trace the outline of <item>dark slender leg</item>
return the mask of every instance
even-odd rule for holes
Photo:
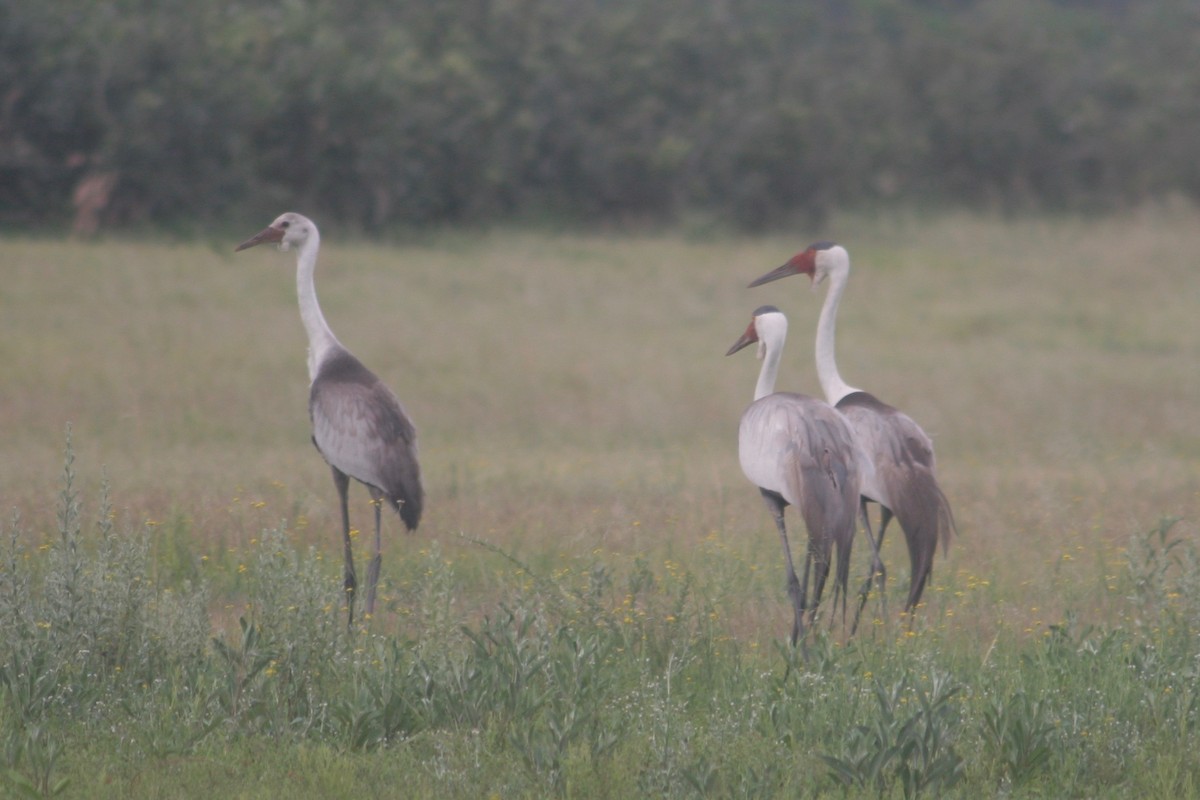
[[[885,533],[888,525],[894,516],[892,511],[887,506],[880,505],[880,524],[879,533],[877,541],[878,546],[877,553],[881,552]],[[886,569],[880,557],[879,558],[876,570],[878,574],[878,580],[880,592],[883,599],[883,613],[886,617],[886,582],[887,578]]]
[[[806,599],[808,597],[807,590],[810,567],[814,583],[813,598],[810,617],[815,621],[831,565],[832,557],[831,542],[814,537],[810,529],[806,556],[805,575],[802,590]],[[836,608],[836,600],[834,606]]]
[[[814,545],[810,536],[806,548],[803,580],[800,589],[800,609],[802,614],[807,612],[808,585],[811,571],[813,571],[814,551]],[[815,619],[816,602],[814,602],[813,611],[813,616]]]
[[[878,579],[879,585],[883,616],[886,616],[886,594],[884,590],[886,583],[886,569],[881,559],[880,552],[883,530],[882,526],[877,540],[874,536],[871,527],[868,509],[868,501],[864,496],[860,504],[861,517],[868,540],[872,548],[872,558],[871,573],[860,590],[860,601],[851,631],[851,636],[855,634],[872,585]],[[891,512],[886,507],[881,506],[883,519],[890,519]]]
[[[893,512],[885,506],[880,505],[881,517],[878,541],[878,548],[881,552],[885,532],[888,525],[893,518]],[[878,570],[880,577],[880,583],[881,589],[886,585],[886,570],[880,560],[878,566]]]
[[[375,604],[377,584],[380,576],[382,556],[381,551],[381,519],[383,499],[382,493],[374,487],[368,487],[374,508],[375,526],[374,555],[368,566],[367,581],[366,610],[367,616],[373,616]]]
[[[338,491],[339,496],[343,530],[344,556],[344,589],[347,598],[348,612],[348,626],[353,626],[354,607],[357,582],[352,551],[348,505],[348,499],[349,477],[336,468],[331,467],[334,481]]]
[[[784,551],[787,576],[787,588],[793,606],[794,618],[791,640],[793,646],[800,642],[803,649],[803,617],[805,609],[805,593],[796,574],[785,526],[783,512],[787,504],[780,496],[772,492],[762,491],[762,495],[775,522]]]

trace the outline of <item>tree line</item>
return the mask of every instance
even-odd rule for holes
[[[550,214],[571,220],[671,220],[703,211],[745,228],[875,204],[963,205],[985,209],[1103,211],[1174,193],[1200,200],[1200,6],[1192,0],[680,0],[446,0],[438,2],[299,0],[0,0],[0,220],[6,227],[74,225],[81,234],[106,226],[215,221],[294,208],[370,231],[402,225],[494,221]]]

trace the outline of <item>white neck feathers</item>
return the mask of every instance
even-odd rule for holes
[[[316,227],[312,226],[309,236],[300,247],[297,256],[297,291],[301,318],[309,340],[308,364],[310,381],[315,378],[318,366],[329,351],[340,344],[329,327],[322,313],[316,294],[314,276],[320,241]]]
[[[787,333],[787,320],[780,313],[756,319],[756,327],[759,337],[759,355],[763,362],[756,385],[754,398],[757,400],[774,393],[781,356]]]
[[[849,262],[843,251],[837,254],[830,250],[828,257],[841,257],[845,259],[844,263],[838,265],[829,272],[830,285],[819,317],[815,343],[815,358],[819,381],[828,403],[835,405],[845,396],[859,390],[847,384],[840,376],[836,362],[835,347],[836,320],[841,298],[849,276]]]

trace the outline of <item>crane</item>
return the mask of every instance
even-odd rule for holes
[[[818,375],[825,397],[849,422],[856,440],[873,467],[863,485],[861,515],[875,553],[871,577],[878,576],[881,586],[886,582],[886,572],[878,555],[888,523],[895,515],[905,535],[911,566],[910,587],[904,610],[910,611],[919,603],[931,573],[933,560],[939,541],[946,552],[955,524],[950,505],[937,480],[933,443],[923,429],[910,417],[867,392],[845,384],[839,373],[835,357],[835,335],[837,311],[850,274],[850,259],[845,247],[825,241],[814,243],[776,269],[749,283],[750,288],[795,274],[807,274],[815,286],[828,277],[830,282],[818,322],[815,346]],[[880,505],[881,513],[878,540],[872,534],[867,506],[870,500]]]
[[[730,355],[757,341],[761,367],[752,403],[743,412],[738,430],[739,460],[744,474],[760,491],[776,525],[784,549],[788,592],[795,612],[791,638],[793,646],[802,637],[810,570],[814,577],[813,612],[817,609],[830,568],[832,549],[836,545],[839,563],[834,590],[843,592],[843,613],[860,483],[858,455],[846,420],[824,401],[801,394],[774,391],[778,367],[787,332],[787,318],[775,306],[758,307],[744,333],[725,355]],[[803,582],[796,575],[784,519],[784,510],[789,504],[798,508],[808,532]]]
[[[310,382],[309,409],[313,443],[329,465],[339,495],[344,547],[344,585],[348,606],[348,624],[353,625],[357,587],[348,504],[350,477],[366,486],[373,503],[375,524],[374,555],[368,565],[365,608],[368,618],[373,615],[381,563],[381,510],[385,502],[398,513],[409,532],[418,527],[424,503],[415,427],[395,394],[335,338],[321,311],[315,290],[314,275],[320,243],[318,228],[310,219],[291,211],[278,217],[265,229],[238,245],[235,252],[267,242],[297,251],[297,287],[300,315],[309,341],[308,368]]]

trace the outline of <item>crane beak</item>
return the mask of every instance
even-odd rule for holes
[[[273,227],[268,227],[257,234],[238,245],[234,250],[237,252],[250,248],[265,242],[278,243],[282,241],[284,234],[284,230]]]
[[[726,353],[726,356],[731,355],[749,345],[758,341],[758,336],[753,321],[751,323],[743,334]]]
[[[791,275],[800,274],[801,271],[793,261],[790,261],[768,273],[761,276],[750,283],[747,288],[753,288]]]

